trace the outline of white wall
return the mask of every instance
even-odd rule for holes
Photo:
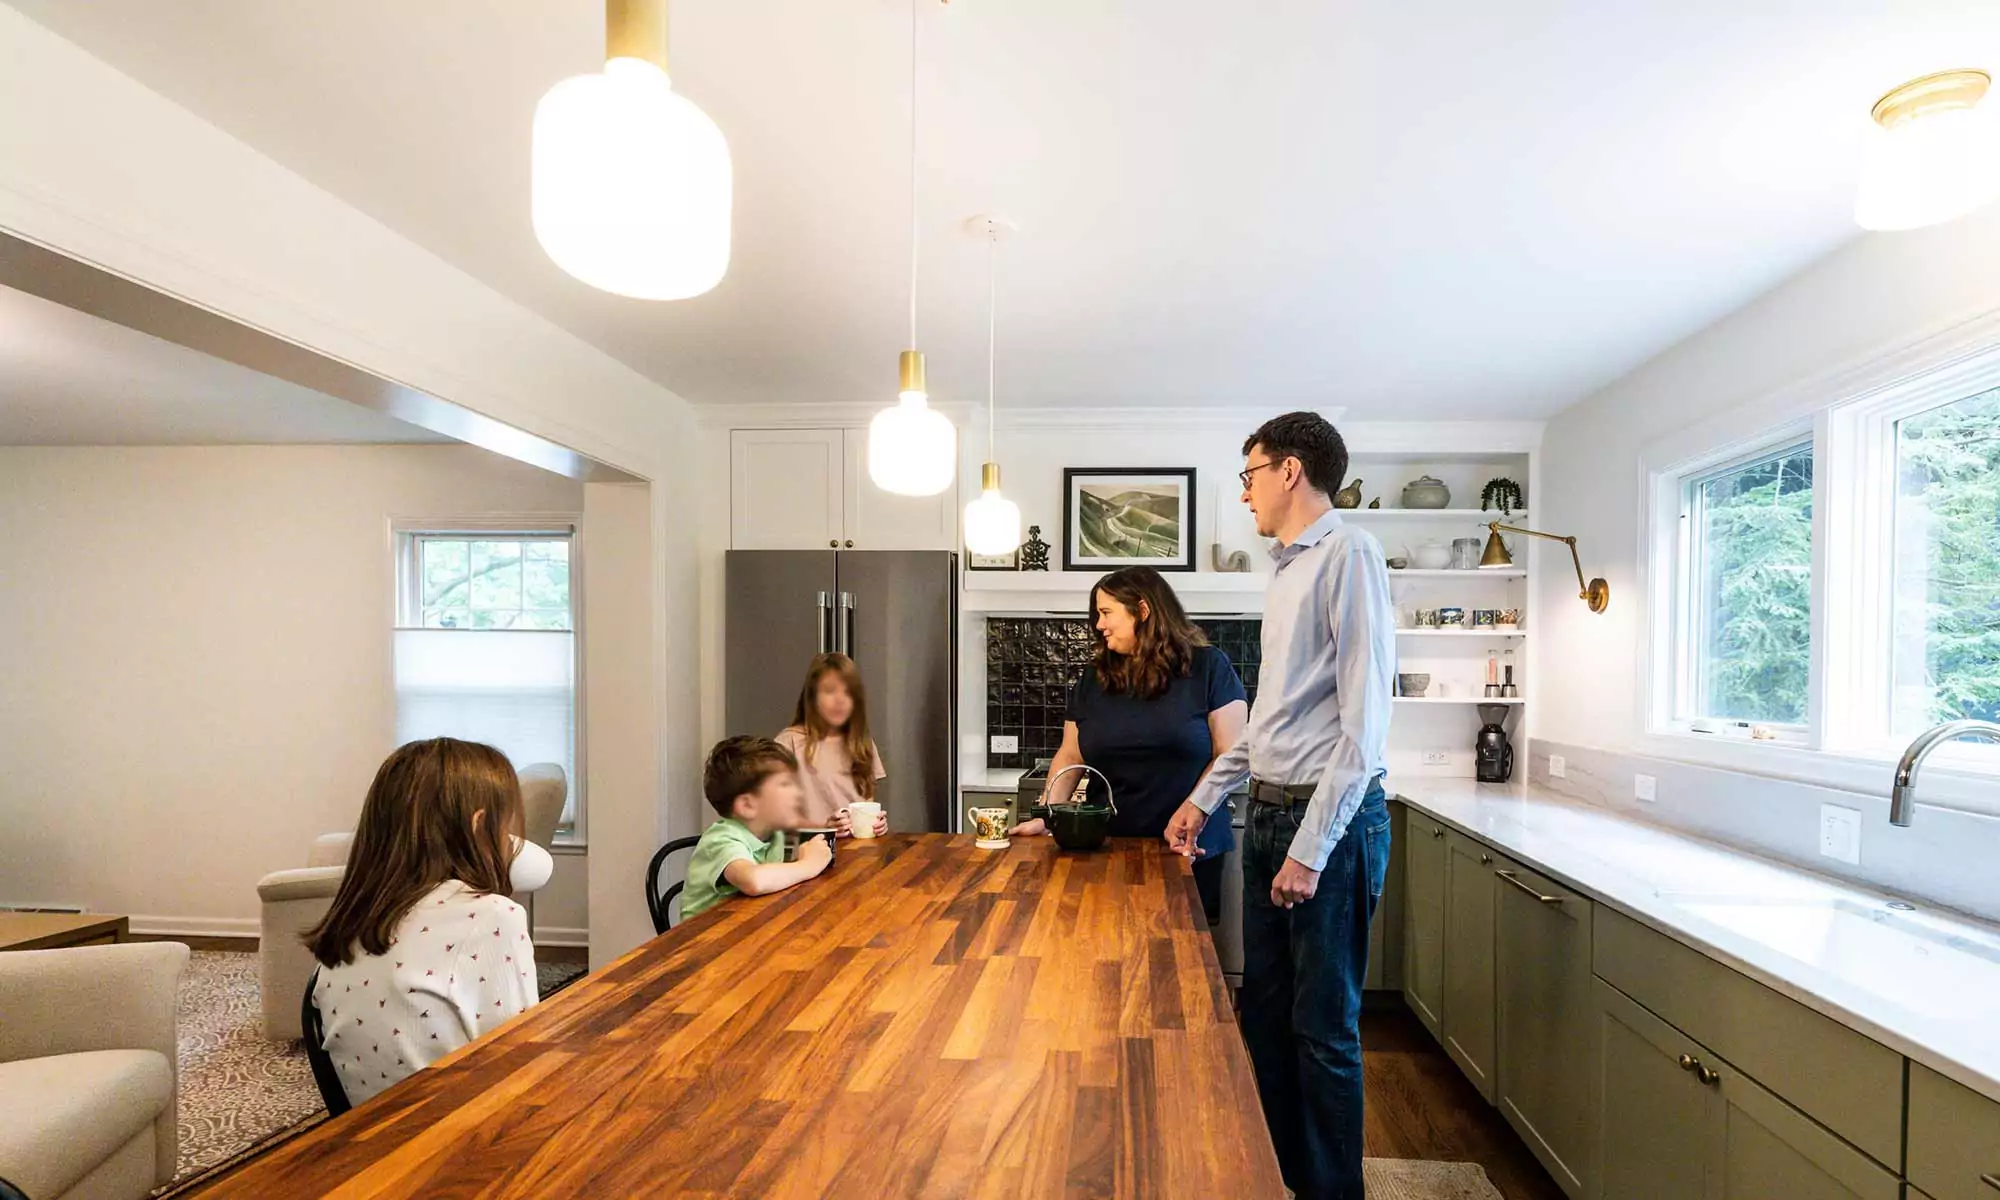
[[[256,933],[256,880],[267,871],[301,865],[313,836],[353,827],[373,771],[394,745],[392,520],[538,514],[574,520],[583,510],[582,484],[467,446],[251,446],[133,448],[0,448],[1,625],[8,668],[0,676],[0,855],[0,901],[74,903],[133,915],[135,928],[156,932]],[[579,941],[585,921],[580,887],[584,858],[559,857],[559,882],[536,913],[546,938]]]
[[[1617,750],[1639,746],[1644,732],[1639,657],[1647,613],[1642,578],[1642,454],[1668,454],[1674,461],[1739,442],[1841,397],[1839,376],[2000,310],[2000,206],[1954,223],[1912,233],[1863,235],[1741,310],[1671,349],[1550,421],[1546,432],[1537,527],[1577,535],[1586,573],[1605,576],[1614,596],[1608,612],[1593,616],[1577,598],[1566,560],[1545,554],[1536,577],[1544,687],[1532,724],[1535,736]]]
[[[630,827],[596,827],[594,837],[643,840],[692,811],[687,792],[699,774],[693,735],[697,718],[694,531],[694,433],[691,412],[680,398],[10,9],[0,4],[0,228],[136,279],[242,321],[588,454],[653,482],[651,629],[631,638],[631,653],[650,657],[655,690],[653,772],[643,781],[600,778],[592,765],[590,787],[644,786],[653,800],[629,813]],[[618,893],[618,908],[643,907],[637,885]]]

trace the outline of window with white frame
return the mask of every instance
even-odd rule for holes
[[[1767,448],[1683,480],[1679,523],[1686,582],[1680,604],[1675,716],[1683,721],[1804,729],[1807,723],[1811,649],[1811,583],[1813,516],[1813,447],[1810,440]]]
[[[1855,758],[1893,758],[1912,737],[1936,723],[1959,718],[2000,720],[2000,350],[1992,350],[1827,407],[1807,427],[1791,426],[1757,446],[1655,473],[1653,535],[1655,617],[1651,667],[1653,731],[1749,736],[1756,725],[1774,741]],[[1947,769],[2000,773],[2000,749],[1963,743],[1939,751]]]
[[[395,676],[398,743],[445,735],[495,745],[519,768],[542,761],[561,764],[570,782],[559,834],[567,841],[581,836],[581,789],[577,761],[579,738],[577,608],[574,585],[574,529],[568,524],[543,527],[511,523],[491,528],[399,527],[397,531],[397,629],[395,637]]]

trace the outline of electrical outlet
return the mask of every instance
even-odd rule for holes
[[[1646,774],[1634,774],[1634,795],[1639,801],[1652,802],[1656,801],[1656,777]]]
[[[996,754],[1014,754],[1019,752],[1019,737],[1015,735],[995,735],[989,738],[989,752]]]
[[[1444,766],[1449,764],[1449,751],[1444,749],[1426,749],[1421,752],[1421,764],[1427,766]]]
[[[1857,810],[1833,804],[1823,804],[1821,808],[1819,846],[1821,855],[1849,864],[1858,865],[1860,860],[1861,812]]]
[[[1554,778],[1564,778],[1566,771],[1566,758],[1561,755],[1552,755],[1548,759],[1548,775]]]

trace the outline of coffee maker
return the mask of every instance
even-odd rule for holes
[[[1513,706],[1494,704],[1482,704],[1477,706],[1480,717],[1485,722],[1475,738],[1476,780],[1483,783],[1504,783],[1510,780],[1514,762],[1514,752],[1503,726]]]

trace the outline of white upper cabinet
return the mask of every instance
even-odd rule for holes
[[[935,497],[907,497],[883,491],[869,479],[866,465],[867,429],[849,429],[845,431],[846,461],[846,536],[856,549],[911,550],[956,548],[958,513],[956,481]]]
[[[884,492],[867,479],[865,429],[780,429],[731,431],[731,547],[737,549],[955,549],[957,542],[957,487],[933,497],[903,497]]]
[[[731,432],[731,547],[737,549],[801,549],[834,547],[846,536],[843,514],[845,460],[842,430],[789,429],[785,430],[737,430]]]

